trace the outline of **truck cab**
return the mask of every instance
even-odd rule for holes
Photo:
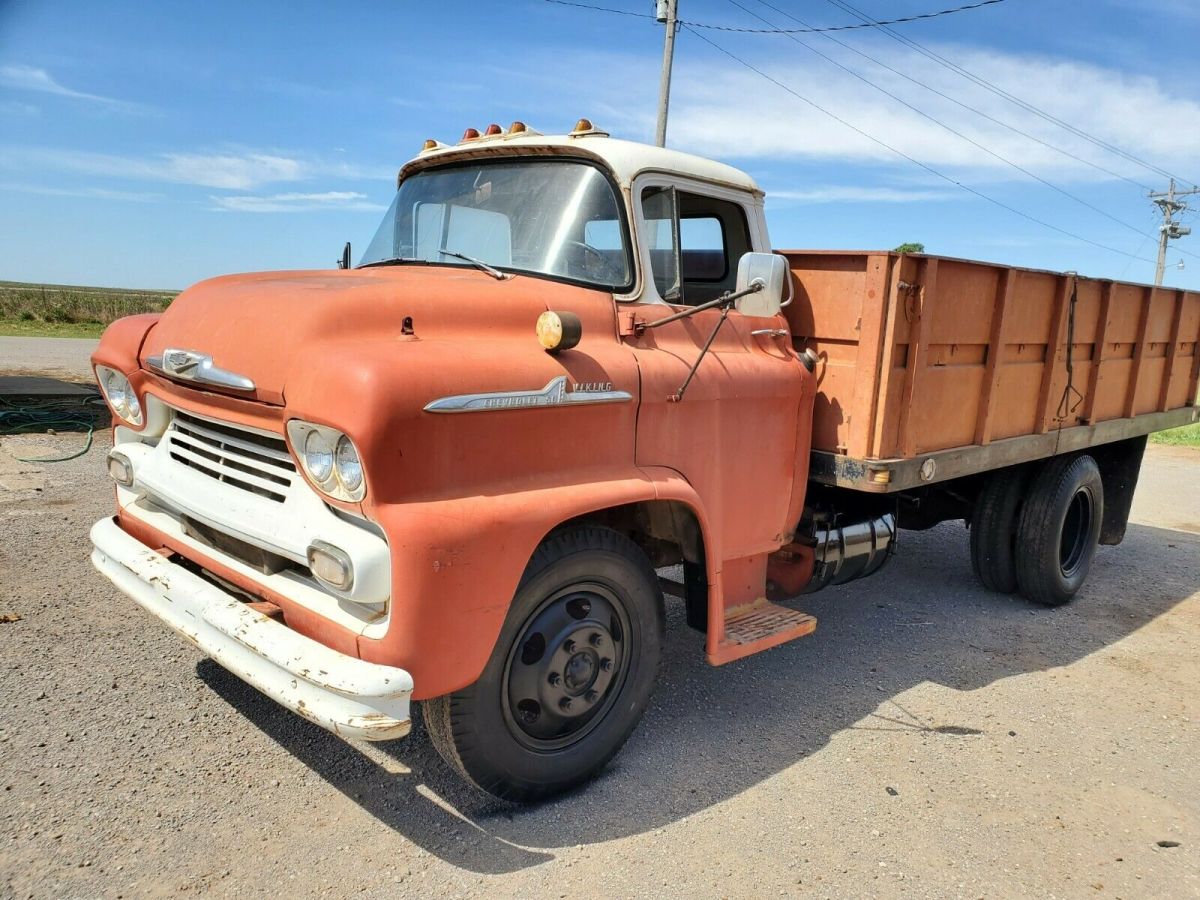
[[[813,630],[812,618],[765,600],[768,556],[790,543],[803,507],[815,386],[811,370],[794,350],[781,309],[788,291],[782,257],[769,256],[762,193],[749,177],[731,167],[674,151],[614,140],[583,119],[567,136],[544,136],[522,125],[469,133],[453,147],[430,141],[400,172],[396,197],[357,266],[345,271],[277,272],[211,279],[184,291],[165,314],[122,319],[107,331],[92,361],[116,422],[108,469],[116,485],[117,514],[93,528],[94,562],[119,587],[226,666],[296,713],[349,738],[391,739],[408,733],[411,700],[426,701],[426,723],[438,749],[471,780],[497,795],[526,800],[579,782],[617,752],[648,699],[659,661],[664,599],[656,569],[682,563],[689,622],[705,632],[709,661],[725,662]]]

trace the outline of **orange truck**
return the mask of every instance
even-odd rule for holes
[[[359,263],[332,269],[218,277],[185,290],[164,314],[126,317],[108,328],[92,360],[115,423],[107,470],[115,484],[116,514],[93,526],[93,564],[114,584],[221,664],[290,710],[348,739],[389,740],[408,734],[415,700],[435,747],[469,781],[498,797],[529,801],[586,781],[620,750],[647,705],[662,659],[665,594],[680,599],[714,666],[811,634],[817,622],[801,610],[805,593],[877,572],[897,550],[899,531],[964,519],[974,568],[985,586],[1052,606],[1070,600],[1085,581],[1097,544],[1121,542],[1148,433],[1196,421],[1200,294],[924,255],[770,250],[761,189],[740,170],[684,153],[613,139],[582,119],[569,134],[548,137],[522,125],[468,132],[455,146],[432,141],[400,170],[395,199]]]

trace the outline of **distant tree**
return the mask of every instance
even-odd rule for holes
[[[913,253],[920,254],[925,252],[925,244],[918,242],[906,242],[896,247],[894,251],[901,254],[908,254]]]

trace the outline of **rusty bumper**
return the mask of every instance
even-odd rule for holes
[[[410,702],[414,681],[404,669],[371,663],[336,652],[253,610],[233,595],[176,564],[128,535],[111,519],[103,519],[92,526],[91,537],[94,547],[91,559],[96,568],[125,593],[193,643],[222,666],[290,710],[340,736],[370,740],[388,740],[405,736],[411,728]]]

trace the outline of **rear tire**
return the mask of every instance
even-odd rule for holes
[[[1009,594],[1014,593],[1018,588],[1015,552],[1015,540],[1022,500],[1029,478],[1028,470],[1020,467],[1000,470],[992,473],[977,497],[970,522],[970,548],[972,569],[985,588],[995,592]]]
[[[1017,580],[1021,593],[1033,602],[1055,606],[1069,602],[1085,581],[1096,550],[1103,517],[1103,488],[1098,466],[1090,455],[1054,458],[1046,463],[1034,480],[1021,510],[1017,532],[1016,557]]]
[[[529,562],[494,650],[480,678],[472,686],[423,703],[423,716],[434,747],[461,775],[487,793],[506,800],[526,802],[556,794],[588,780],[618,752],[639,721],[657,678],[664,630],[663,602],[656,575],[644,553],[626,537],[606,527],[584,525],[557,532],[545,540]]]

